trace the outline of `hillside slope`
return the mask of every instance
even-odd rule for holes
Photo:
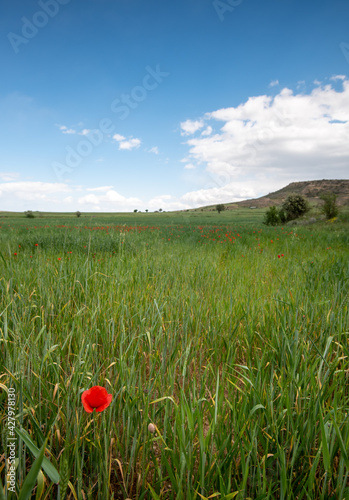
[[[226,209],[231,209],[231,210],[243,207],[265,208],[274,205],[281,205],[288,195],[295,193],[303,195],[312,205],[318,205],[322,203],[320,196],[325,193],[335,193],[337,196],[337,201],[338,205],[349,205],[349,180],[315,180],[311,181],[294,182],[279,190],[259,198],[246,200],[239,202],[225,203]],[[206,207],[202,207],[203,210],[210,210],[215,209],[215,205],[211,205]]]

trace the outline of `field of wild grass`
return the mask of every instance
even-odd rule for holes
[[[7,498],[66,499],[207,499],[349,499],[349,238],[348,225],[335,222],[301,227],[268,228],[259,222],[231,216],[134,215],[93,218],[2,219],[0,231],[0,335],[1,483],[6,487],[8,428],[8,390],[15,390],[16,480],[15,492],[7,491]],[[80,399],[83,392],[96,385],[104,387],[113,399],[104,411],[87,413]]]

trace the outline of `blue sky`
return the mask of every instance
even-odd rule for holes
[[[257,197],[295,181],[328,178],[349,178],[349,79],[349,3],[345,0],[176,0],[13,0],[9,3],[2,0],[0,22],[2,73],[0,81],[0,210],[113,211],[179,209]]]

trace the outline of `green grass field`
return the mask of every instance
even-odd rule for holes
[[[241,210],[233,213],[129,214],[84,215],[80,218],[58,214],[30,219],[9,216],[0,218],[0,285],[1,295],[0,328],[1,353],[0,406],[1,449],[6,451],[13,428],[9,424],[8,389],[15,390],[16,492],[7,491],[7,499],[169,499],[188,500],[214,498],[222,500],[265,499],[349,499],[349,238],[348,223],[333,221],[299,227],[270,228],[262,225],[263,211]],[[83,392],[94,385],[104,386],[113,397],[110,406],[102,412],[86,413],[80,399]],[[5,451],[1,451],[1,482],[6,485]],[[155,433],[148,430],[149,422],[155,424]],[[38,452],[45,445],[45,460]]]

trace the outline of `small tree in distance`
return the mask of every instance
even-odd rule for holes
[[[280,218],[279,211],[276,206],[272,206],[266,211],[263,222],[266,225],[276,226],[280,222]]]
[[[331,219],[338,216],[339,210],[339,209],[336,203],[336,198],[337,198],[336,194],[332,193],[326,193],[321,196],[321,198],[324,202],[323,206],[321,208],[322,213],[326,216],[327,219]]]
[[[216,207],[217,212],[220,214],[220,212],[224,211],[226,208],[224,204],[217,204]]]
[[[33,218],[35,217],[32,211],[30,210],[26,211],[24,213],[27,218]]]
[[[282,209],[285,214],[286,221],[294,220],[308,212],[310,208],[308,203],[306,199],[302,195],[296,194],[290,194],[282,204]]]
[[[78,212],[77,210],[76,215],[78,218],[81,216],[81,212],[79,211]]]

